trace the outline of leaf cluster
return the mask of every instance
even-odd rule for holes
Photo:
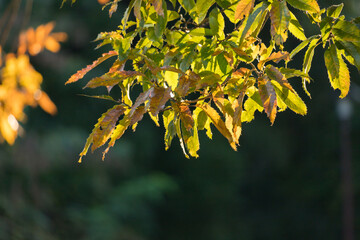
[[[185,156],[198,157],[199,143],[198,131],[205,130],[208,137],[212,138],[212,125],[227,139],[231,147],[236,150],[242,130],[242,123],[252,121],[256,111],[265,113],[273,125],[277,113],[288,108],[297,114],[304,115],[308,112],[306,105],[292,86],[292,78],[299,78],[302,82],[304,91],[310,96],[305,85],[312,79],[309,75],[315,50],[320,45],[326,50],[324,56],[331,86],[341,91],[341,99],[349,92],[350,80],[347,64],[352,64],[360,71],[360,30],[355,20],[347,21],[341,13],[343,5],[336,5],[321,10],[316,0],[270,0],[266,1],[244,0],[148,0],[132,0],[125,12],[118,30],[100,33],[97,38],[99,48],[105,45],[111,45],[112,50],[104,54],[90,65],[71,76],[67,83],[76,82],[92,69],[108,59],[113,59],[113,64],[106,74],[89,80],[85,88],[107,87],[109,93],[115,85],[121,88],[119,99],[113,99],[109,96],[98,96],[117,102],[114,106],[101,116],[90,135],[80,156],[80,161],[90,147],[94,150],[107,143],[104,156],[129,127],[135,130],[138,123],[147,113],[158,127],[161,115],[165,133],[165,149],[169,148],[174,137],[178,138]],[[304,13],[319,30],[319,34],[307,37],[303,28],[292,9],[297,9]],[[289,68],[288,64],[302,49],[305,49],[302,69]],[[286,49],[284,45],[290,33],[301,42],[295,49]],[[271,41],[267,43],[263,42],[259,35],[269,21]],[[116,11],[118,0],[108,2],[110,16]],[[143,90],[136,98],[131,99],[133,87],[137,85]],[[125,66],[132,66],[125,70]]]

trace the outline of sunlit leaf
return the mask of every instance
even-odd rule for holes
[[[117,55],[118,54],[114,51],[109,51],[111,52],[105,53],[102,56],[96,60],[90,65],[89,65],[85,68],[81,70],[80,70],[69,78],[69,80],[64,84],[67,84],[75,82],[83,78],[85,74],[86,74],[91,70],[100,64],[104,61],[108,59]]]
[[[236,150],[236,144],[232,133],[227,129],[225,124],[223,120],[221,118],[217,111],[208,104],[206,103],[205,103],[198,106],[199,107],[204,110],[204,111],[208,116],[211,120],[214,125],[218,130],[228,141],[233,149]]]
[[[334,44],[332,44],[329,49],[326,50],[324,55],[326,67],[327,67],[329,79],[331,84],[334,89],[339,89],[341,92],[340,98],[344,98],[348,93],[350,86],[350,76],[349,71],[340,53]]]
[[[289,31],[297,38],[303,41],[307,39],[305,35],[303,27],[301,25],[294,14],[291,12],[290,11],[290,16],[291,18],[289,24]]]
[[[250,13],[254,6],[254,0],[240,0],[237,5],[234,18],[235,18],[236,21],[237,19],[241,20],[245,17],[248,17]]]
[[[274,0],[271,5],[270,15],[271,23],[271,34],[274,40],[277,45],[282,45],[287,39],[287,33],[289,26],[290,21],[291,19],[290,12],[288,9],[285,1],[282,1]]]
[[[309,46],[305,54],[303,64],[303,70],[306,74],[307,73],[310,71],[312,60],[314,55],[314,51],[317,45],[319,39],[315,38],[316,39],[311,40],[309,44]]]
[[[242,113],[242,117],[241,115],[242,122],[251,122],[254,118],[255,111],[257,110],[260,112],[264,111],[263,110],[263,104],[259,93],[257,89],[253,86],[253,87],[248,88],[246,92],[247,98],[244,103],[244,110]]]
[[[209,9],[215,2],[215,0],[197,0],[196,5],[196,10],[198,17],[198,23],[201,23],[205,18]]]
[[[320,9],[318,4],[316,0],[286,0],[291,6],[300,10],[306,11],[312,13],[316,13],[320,12]]]
[[[307,111],[307,108],[305,104],[302,100],[294,90],[292,91],[287,87],[286,87],[277,81],[271,81],[271,82],[275,90],[278,99],[280,98],[282,102],[284,102],[288,108],[289,107],[294,112],[302,115],[306,115]]]
[[[175,114],[173,110],[168,110],[164,112],[162,116],[163,116],[163,123],[166,130],[164,138],[165,146],[165,150],[167,150],[170,148],[173,138],[176,134],[176,129],[174,121],[175,121]]]
[[[218,8],[214,8],[210,13],[209,18],[210,29],[211,29],[213,34],[216,35],[221,38],[224,38],[224,31],[225,23],[224,18],[222,14]]]
[[[273,124],[275,120],[277,111],[277,99],[275,91],[273,85],[272,85],[270,80],[265,76],[258,79],[258,88],[261,99],[263,104],[264,110],[270,120],[271,124]]]
[[[114,107],[110,109],[101,116],[98,120],[97,124],[95,124],[94,128],[87,140],[85,146],[83,150],[80,154],[80,157],[79,162],[81,162],[82,157],[86,154],[90,146],[92,145],[91,150],[93,151],[106,143],[109,139],[114,130],[116,123],[121,115],[125,112],[125,109],[123,105],[115,105]]]
[[[171,93],[171,89],[169,88],[161,88],[158,87],[154,88],[150,95],[150,107],[149,112],[150,110],[151,114],[155,116],[158,115],[159,111],[163,109],[168,100],[171,98],[170,93]]]
[[[338,5],[333,5],[328,8],[326,12],[327,16],[335,18],[338,18],[339,17],[342,10],[344,6],[344,4],[342,3]]]

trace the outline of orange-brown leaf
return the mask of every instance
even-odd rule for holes
[[[139,106],[134,112],[132,115],[130,122],[130,126],[131,126],[142,120],[143,116],[146,112],[146,110],[144,106]]]
[[[102,56],[96,60],[90,65],[89,65],[85,68],[84,68],[73,75],[70,78],[65,84],[67,84],[75,82],[83,78],[85,74],[86,74],[91,70],[103,62],[111,57],[117,56],[117,52],[115,51],[111,51],[107,53],[104,53]]]
[[[290,56],[288,52],[286,51],[278,51],[280,52],[275,52],[270,55],[267,59],[260,61],[259,60],[258,67],[260,69],[262,69],[265,63],[271,61],[275,61],[273,62],[279,63],[279,61],[283,60],[288,61],[290,60]]]
[[[238,143],[238,140],[241,134],[241,117],[243,109],[243,102],[245,94],[244,90],[243,92],[241,92],[237,99],[236,98],[232,104],[232,109],[234,110],[233,123],[233,131],[234,137],[237,143]]]
[[[185,75],[181,76],[180,76],[178,84],[176,88],[175,87],[175,91],[180,97],[186,96],[190,88],[195,87],[196,84],[198,79],[194,77],[194,75],[191,76]]]
[[[158,15],[163,16],[164,16],[164,12],[162,6],[162,0],[153,0],[152,4],[154,7],[154,8]]]
[[[208,104],[209,103],[205,103],[203,104],[199,104],[198,107],[199,107],[204,110],[204,111],[208,116],[210,118],[212,122],[222,135],[227,139],[230,144],[230,145],[236,152],[236,143],[232,133],[230,133],[226,126],[224,122],[221,118],[217,111]]]
[[[241,68],[232,73],[232,77],[235,78],[241,78],[247,75],[251,72],[251,70],[247,68]]]
[[[132,115],[139,106],[145,102],[150,99],[150,95],[151,95],[154,89],[155,88],[151,88],[146,91],[141,93],[140,93],[131,109],[130,114],[129,112],[129,116],[133,116]]]
[[[184,126],[186,130],[190,131],[194,126],[194,120],[192,116],[192,114],[188,105],[183,103],[182,103],[178,105],[179,111],[180,120],[182,121],[183,125]]]
[[[113,13],[117,11],[118,3],[119,2],[115,1],[111,4],[111,6],[109,10],[109,15],[111,19]]]
[[[292,91],[292,92],[296,92],[295,91],[290,84],[283,74],[279,71],[279,69],[271,65],[269,68],[269,64],[266,69],[267,76],[272,80],[274,80],[276,81],[284,87],[285,87]]]
[[[167,102],[171,97],[170,95],[171,91],[171,89],[169,88],[164,89],[166,88],[155,87],[150,96],[151,101],[150,102],[150,111],[153,116],[154,116],[158,115],[159,111],[164,108],[164,107]]]
[[[119,83],[125,79],[131,77],[142,75],[144,75],[142,73],[135,71],[119,71],[111,74],[107,73],[102,76],[94,78],[88,82],[86,86],[83,88],[94,88],[102,86],[111,87],[112,87]]]
[[[93,137],[91,150],[93,151],[106,143],[110,137],[113,131],[120,116],[124,113],[125,109],[124,106],[120,105],[116,105],[116,106],[107,111],[106,113],[102,115],[95,127],[92,133]]]
[[[262,100],[264,109],[267,115],[270,120],[271,124],[273,124],[275,120],[277,111],[277,99],[275,91],[273,85],[272,85],[270,80],[265,76],[258,79],[258,88],[261,99]]]

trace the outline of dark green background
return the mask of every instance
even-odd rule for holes
[[[303,117],[288,110],[279,114],[272,127],[264,114],[257,113],[252,123],[244,124],[238,152],[232,151],[225,138],[216,133],[211,141],[204,134],[200,133],[201,147],[198,159],[185,159],[176,139],[170,150],[165,153],[163,139],[164,129],[156,127],[147,116],[141,121],[135,133],[128,131],[109,152],[105,161],[101,161],[101,149],[85,157],[82,164],[77,163],[78,155],[99,115],[112,105],[106,101],[87,98],[77,94],[96,94],[105,90],[81,90],[87,80],[106,71],[106,64],[93,70],[89,76],[75,84],[63,86],[68,77],[101,55],[106,49],[93,50],[97,43],[91,42],[99,32],[114,30],[120,23],[123,7],[109,19],[107,10],[101,11],[100,5],[94,0],[79,0],[71,8],[69,4],[59,10],[60,0],[35,0],[29,27],[56,20],[56,31],[66,32],[69,38],[58,54],[44,52],[30,59],[34,66],[44,77],[43,87],[58,106],[59,113],[53,118],[39,109],[26,108],[28,120],[23,126],[26,133],[11,147],[5,144],[0,146],[0,239],[29,240],[81,239],[158,240],[196,240],[328,239],[342,239],[342,209],[340,159],[340,123],[336,109],[339,92],[331,90],[323,60],[323,49],[317,48],[310,74],[315,81],[308,86],[312,96],[311,100],[305,95],[296,79],[292,82],[308,106],[308,115]],[[360,237],[360,188],[360,107],[359,74],[354,67],[350,67],[352,79],[351,93],[348,98],[354,110],[351,119],[351,144],[355,205],[355,234]],[[350,17],[360,16],[360,6],[357,0],[345,1],[345,13]],[[306,35],[314,34],[307,19],[299,17],[301,22],[310,28]],[[318,1],[322,8],[341,1]],[[0,0],[0,16],[9,1]],[[294,47],[298,42],[291,36],[287,46]],[[15,26],[10,37],[15,39],[18,30]],[[294,66],[301,68],[302,56]]]

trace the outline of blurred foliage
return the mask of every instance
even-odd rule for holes
[[[100,30],[116,28],[121,19],[121,14],[115,13],[109,21],[107,11],[101,11],[97,1],[79,1],[72,7],[66,6],[59,11],[60,1],[35,0],[30,26],[37,26],[45,22],[53,21],[57,23],[55,31],[68,33],[69,39],[57,54],[42,52],[30,60],[35,69],[44,76],[43,88],[55,103],[59,113],[53,117],[36,108],[25,108],[28,120],[24,127],[26,134],[17,140],[12,148],[3,143],[0,148],[0,239],[8,240],[37,239],[43,240],[54,239],[152,239],[156,240],[199,239],[210,240],[239,239],[243,240],[268,239],[341,239],[341,194],[339,160],[339,122],[336,111],[337,93],[323,85],[327,81],[325,65],[320,64],[311,73],[315,82],[309,87],[314,99],[307,102],[309,113],[305,118],[285,111],[271,128],[265,116],[255,115],[257,121],[250,125],[243,124],[245,129],[238,152],[234,152],[220,136],[215,133],[212,142],[201,132],[202,144],[198,159],[187,160],[182,156],[180,147],[175,145],[166,153],[162,143],[164,131],[152,125],[151,119],[145,117],[136,134],[126,133],[103,162],[99,161],[101,150],[89,156],[86,162],[80,165],[76,163],[78,153],[98,116],[109,107],[108,103],[76,95],[82,91],[79,86],[64,87],[64,83],[71,74],[100,55],[100,51],[94,51],[96,44],[91,42]],[[354,178],[355,206],[360,204],[360,137],[360,113],[358,99],[359,74],[351,67],[352,83],[349,100],[353,103],[352,128],[351,134]],[[359,14],[359,1],[345,1],[345,13],[354,16]],[[360,208],[355,208],[356,236],[360,236]],[[341,1],[319,1],[320,6],[339,3]],[[0,16],[3,12],[8,1],[0,1]],[[105,67],[94,70],[94,76],[106,72]],[[96,90],[86,90],[86,94],[102,94]],[[296,39],[287,43],[296,46]],[[315,63],[324,61],[314,58]],[[298,19],[305,23],[307,19]]]
[[[8,39],[8,34],[13,25],[18,13],[19,7],[16,7],[17,0],[10,2],[1,19],[0,23],[2,34],[0,34],[0,131],[0,143],[5,141],[10,145],[14,144],[16,137],[22,134],[23,130],[18,121],[24,122],[26,119],[26,115],[23,110],[28,106],[34,107],[38,105],[45,111],[52,115],[57,114],[57,109],[54,103],[50,99],[48,95],[41,89],[41,85],[43,78],[41,74],[34,69],[29,60],[29,55],[35,56],[46,48],[52,52],[58,52],[60,49],[59,41],[65,41],[68,36],[64,33],[51,33],[54,27],[54,23],[50,23],[41,25],[35,29],[31,28],[19,34],[18,39],[17,54],[9,52],[5,45]]]

